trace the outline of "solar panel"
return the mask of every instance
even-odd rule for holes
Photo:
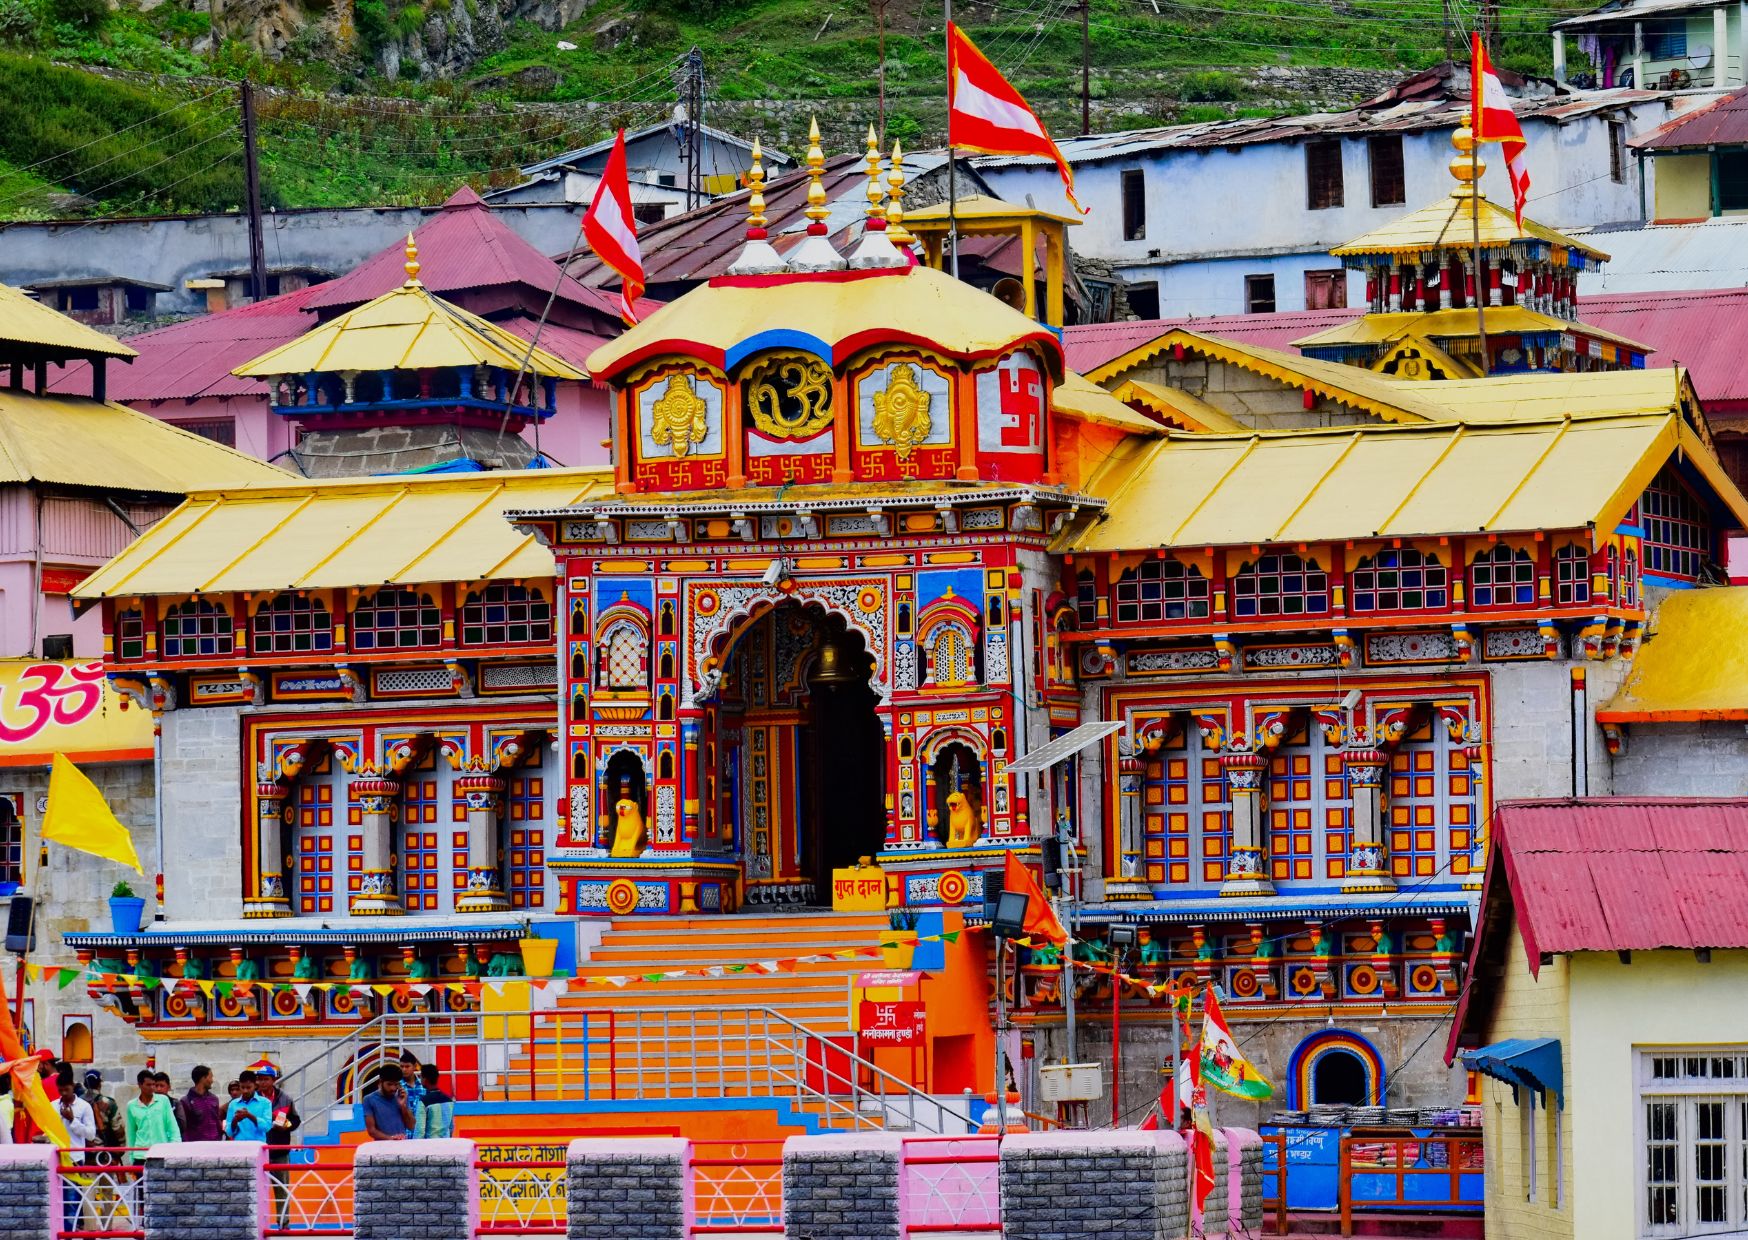
[[[1008,765],[1007,771],[1012,774],[1024,774],[1044,771],[1120,731],[1127,725],[1121,721],[1098,721],[1080,725],[1064,735],[1021,757]]]

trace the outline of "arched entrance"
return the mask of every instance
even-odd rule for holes
[[[739,632],[723,661],[723,675],[707,712],[704,753],[713,755],[718,840],[727,837],[742,857],[746,878],[746,904],[827,904],[832,870],[880,852],[886,838],[886,740],[878,696],[870,682],[874,662],[859,631],[822,608],[792,601],[775,606]]]

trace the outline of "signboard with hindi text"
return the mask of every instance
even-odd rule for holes
[[[863,1047],[912,1047],[922,1045],[925,1040],[926,1017],[924,1004],[919,1001],[879,1001],[864,1000],[859,1004],[857,1032]]]
[[[884,869],[875,865],[860,865],[832,870],[832,908],[836,911],[878,912],[887,909],[887,883]]]

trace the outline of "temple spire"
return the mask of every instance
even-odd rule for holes
[[[405,258],[404,269],[407,275],[406,286],[411,287],[419,284],[418,276],[422,266],[418,260],[418,248],[413,233],[409,231],[405,245]]]
[[[747,184],[749,188],[747,242],[741,253],[728,269],[729,275],[753,275],[782,273],[788,270],[787,265],[768,240],[764,200],[765,172],[762,162],[762,143],[755,137],[751,153],[752,163],[747,175]]]
[[[790,253],[791,270],[809,272],[840,270],[846,266],[845,259],[830,245],[828,221],[831,214],[823,181],[825,160],[817,118],[810,121],[809,142],[805,157],[809,182],[806,196],[807,206],[804,213],[808,221],[806,238]]]
[[[887,235],[887,221],[884,203],[885,189],[882,183],[881,155],[875,130],[870,124],[866,140],[867,183],[866,192],[868,203],[861,242],[847,260],[852,269],[862,269],[906,266],[906,261]]]
[[[905,192],[905,177],[903,169],[903,155],[901,142],[895,139],[887,177],[889,191],[886,213],[887,226],[886,232],[889,239],[896,247],[906,247],[914,244],[915,238],[904,227],[902,202]]]

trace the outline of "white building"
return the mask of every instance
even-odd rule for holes
[[[1745,85],[1744,37],[1748,32],[1748,7],[1739,0],[1612,0],[1593,11],[1555,23],[1553,30],[1553,57],[1557,79],[1603,88],[1622,86],[1680,90],[1695,87],[1729,89]],[[1590,67],[1569,74],[1569,50],[1580,53]]]
[[[1131,309],[1140,317],[1292,311],[1359,304],[1364,288],[1327,253],[1330,247],[1374,229],[1450,189],[1451,132],[1468,117],[1468,98],[1452,89],[1448,66],[1409,78],[1388,94],[1347,112],[1182,125],[1068,139],[1060,145],[1075,170],[1078,198],[1092,210],[1074,236],[1077,254],[1111,261],[1128,283]],[[1550,86],[1513,80],[1526,95],[1514,101],[1528,139],[1532,213],[1559,230],[1644,219],[1648,193],[1626,142],[1714,95],[1623,90],[1555,94]],[[976,160],[977,169],[1002,199],[1068,211],[1054,166],[1038,159],[993,157]],[[1494,202],[1512,200],[1497,149],[1487,149],[1483,186]]]

